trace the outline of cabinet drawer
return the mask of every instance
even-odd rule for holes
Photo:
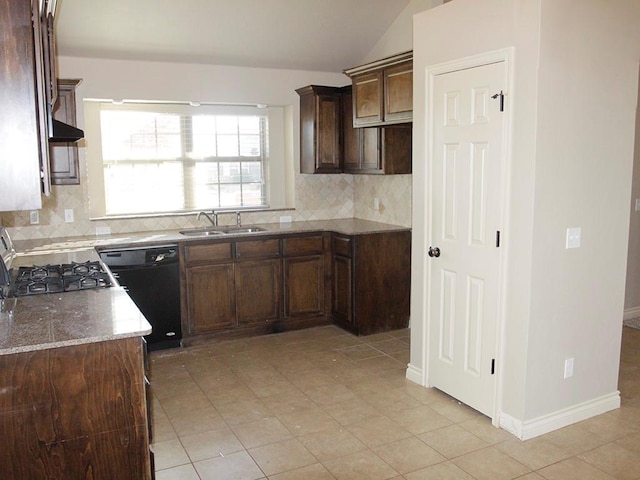
[[[187,263],[207,261],[223,261],[231,259],[232,257],[231,243],[214,243],[210,244],[190,245],[185,248],[185,259]]]
[[[283,240],[283,247],[284,255],[288,257],[310,255],[323,253],[323,237],[321,233],[317,235],[291,238],[287,238]]]
[[[280,239],[267,239],[265,240],[242,241],[236,242],[236,258],[244,259],[253,258],[265,258],[276,257],[280,255]]]
[[[338,255],[349,257],[353,256],[352,255],[352,240],[350,237],[346,237],[334,235],[332,239],[332,248],[333,254]]]

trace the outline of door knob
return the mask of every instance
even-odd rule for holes
[[[436,258],[440,256],[440,249],[437,247],[432,247],[430,246],[428,251],[428,255],[431,257],[436,257]]]

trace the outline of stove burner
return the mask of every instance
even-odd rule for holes
[[[101,263],[88,261],[83,263],[74,262],[69,264],[26,267],[19,267],[13,283],[15,296],[20,296],[47,293],[55,293],[88,289],[103,288],[112,286],[112,279],[104,269]]]

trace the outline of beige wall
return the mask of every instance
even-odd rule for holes
[[[492,50],[514,47],[513,87],[506,96],[513,109],[505,251],[506,273],[503,310],[504,320],[499,378],[502,387],[499,400],[500,412],[524,429],[549,415],[558,418],[583,404],[596,405],[601,398],[617,398],[617,380],[624,295],[632,166],[640,52],[640,5],[632,0],[619,0],[613,4],[599,0],[456,0],[415,17],[414,52],[419,68]],[[424,306],[420,300],[426,290],[424,249],[426,240],[425,219],[420,213],[429,196],[415,190],[426,174],[415,158],[424,154],[424,107],[414,120],[414,250],[418,253],[413,262],[412,322],[417,328],[412,333],[411,365],[420,365],[424,351]],[[582,227],[582,248],[566,250],[565,235],[568,227]],[[415,70],[414,104],[418,111],[424,103],[425,74]],[[575,357],[575,376],[563,380],[564,359]],[[599,95],[607,91],[606,102]]]

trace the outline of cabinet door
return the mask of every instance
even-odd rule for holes
[[[392,123],[407,122],[412,122],[413,94],[413,62],[411,60],[386,68],[383,73],[384,77],[384,121]]]
[[[308,86],[295,91],[300,95],[300,173],[342,173],[341,154],[341,97],[339,88],[319,86]]]
[[[353,77],[353,127],[360,127],[374,124],[378,124],[383,121],[382,100],[383,91],[382,71],[376,71],[369,73],[362,74]]]
[[[284,262],[285,274],[285,317],[324,316],[324,300],[325,296],[324,283],[324,255],[314,255],[301,257],[286,258]]]
[[[369,173],[383,173],[382,166],[380,143],[381,128],[367,128],[362,130],[362,154],[361,169]]]
[[[281,259],[267,259],[266,260],[244,261],[237,262],[235,275],[238,321],[239,325],[268,321],[274,321],[279,319],[281,310],[282,282]]]
[[[189,333],[193,334],[210,332],[237,325],[235,302],[234,273],[233,262],[190,267],[186,269],[186,277]]]
[[[51,180],[52,184],[80,184],[78,154],[78,149],[76,143],[50,143]],[[74,126],[76,125],[76,118],[75,89],[80,80],[59,80],[58,89],[58,99],[53,111],[53,116],[55,119]]]
[[[350,173],[358,171],[361,167],[361,142],[362,130],[353,126],[353,98],[351,86],[342,88],[342,121],[343,143],[343,164],[345,173]]]

